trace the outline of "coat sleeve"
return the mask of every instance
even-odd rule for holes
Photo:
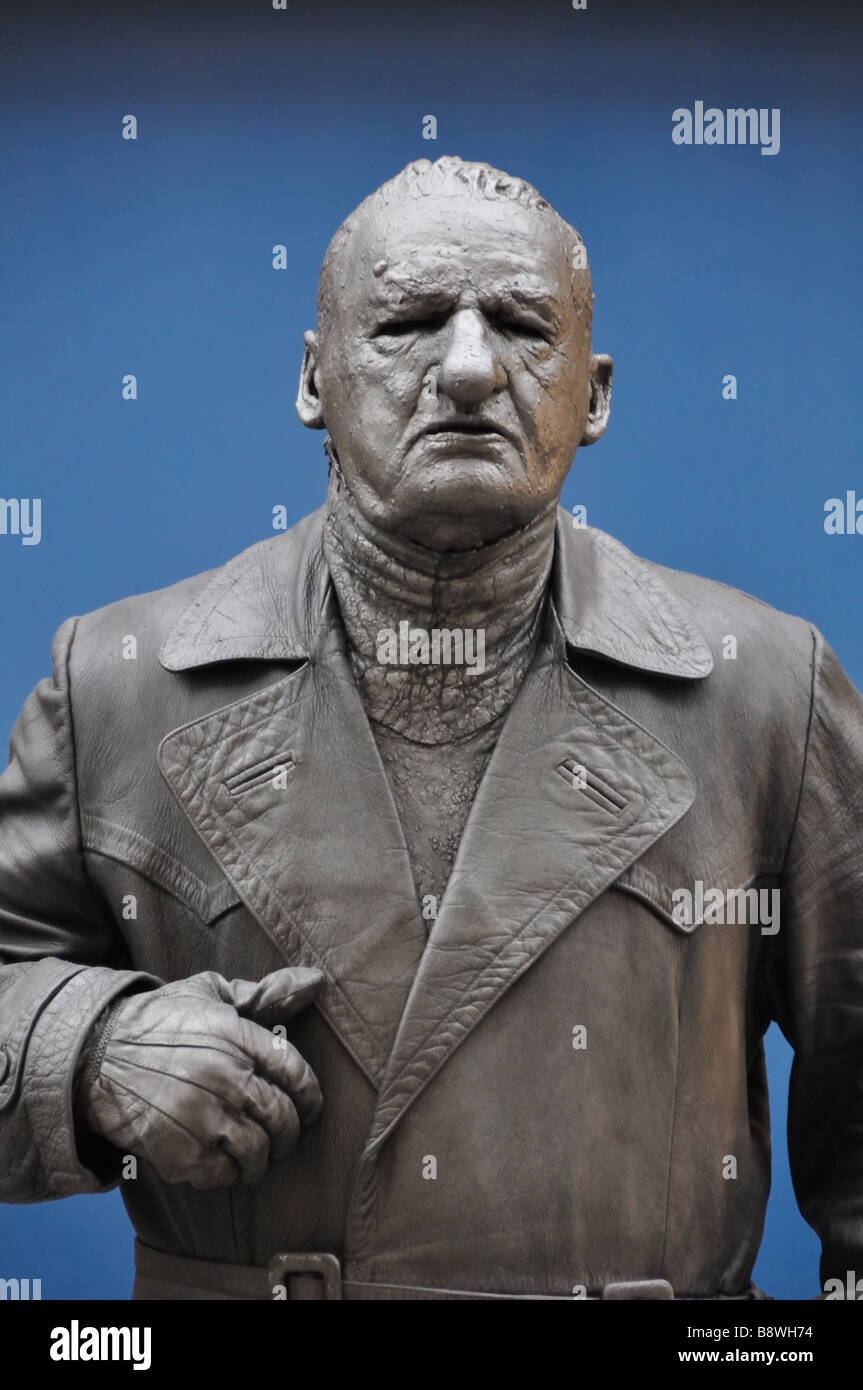
[[[810,719],[798,805],[780,888],[781,929],[771,943],[769,974],[773,1013],[794,1051],[789,1094],[788,1132],[791,1172],[800,1211],[822,1240],[821,1283],[838,1278],[845,1286],[847,1270],[863,1278],[863,701],[819,632],[813,629],[813,663]]]
[[[76,1132],[72,1106],[75,1072],[82,1046],[92,1023],[113,999],[129,991],[162,983],[151,976],[131,970],[125,944],[106,905],[101,903],[88,878],[81,845],[76,782],[74,733],[68,677],[68,656],[78,620],[70,619],[57,631],[53,646],[54,678],[41,681],[26,702],[11,735],[9,766],[0,778],[0,1201],[28,1202],[111,1189],[119,1180],[119,1155],[98,1140]]]

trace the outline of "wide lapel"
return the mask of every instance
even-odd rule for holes
[[[499,999],[586,907],[685,813],[694,799],[694,784],[685,766],[666,746],[581,680],[567,665],[555,614],[549,622],[555,637],[542,648],[511,709],[470,813],[450,881],[409,997],[380,1093],[366,1152],[371,1156],[422,1089]]]
[[[164,775],[191,822],[247,906],[290,963],[321,967],[328,978],[318,1006],[373,1084],[380,1082],[426,939],[407,850],[386,777],[347,662],[338,628],[327,620],[311,661],[285,679],[172,732],[161,743],[159,761]]]
[[[167,635],[159,657],[166,670],[187,672],[222,661],[307,661],[300,671],[167,735],[159,752],[163,773],[193,825],[251,912],[290,961],[322,966],[329,977],[320,1007],[380,1094],[368,1150],[372,1154],[413,1099],[495,1002],[587,906],[686,812],[694,796],[692,780],[676,755],[578,677],[566,664],[564,643],[655,677],[702,679],[712,670],[712,655],[675,586],[616,540],[592,528],[573,528],[567,513],[559,511],[551,633],[514,702],[469,816],[454,868],[428,946],[405,842],[388,782],[336,625],[320,620],[334,600],[321,549],[322,511],[306,518],[284,536],[258,543],[217,572]]]

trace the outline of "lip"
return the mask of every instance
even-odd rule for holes
[[[506,429],[491,421],[483,419],[453,419],[431,423],[422,429],[418,437],[434,437],[438,436],[449,437],[484,438],[495,436],[514,444],[512,436]]]

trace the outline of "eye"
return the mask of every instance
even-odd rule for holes
[[[435,331],[442,326],[444,319],[442,315],[430,315],[424,317],[393,319],[378,325],[373,336],[386,336],[391,337],[406,336],[417,332],[428,331]]]
[[[522,337],[544,342],[549,342],[547,332],[536,324],[528,321],[506,316],[497,319],[498,326],[506,332],[510,332]]]

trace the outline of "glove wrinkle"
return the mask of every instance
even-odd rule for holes
[[[240,1177],[251,1184],[263,1177],[270,1163],[282,1159],[297,1142],[302,1125],[316,1120],[323,1103],[317,1081],[307,1062],[285,1039],[273,1050],[273,1034],[255,1018],[287,1019],[311,1003],[324,981],[321,973],[305,968],[284,968],[258,981],[232,981],[210,972],[120,999],[98,1018],[85,1045],[86,1055],[75,1100],[80,1116],[91,1131],[122,1151],[149,1161],[165,1182],[188,1183],[200,1189],[233,1184]]]

